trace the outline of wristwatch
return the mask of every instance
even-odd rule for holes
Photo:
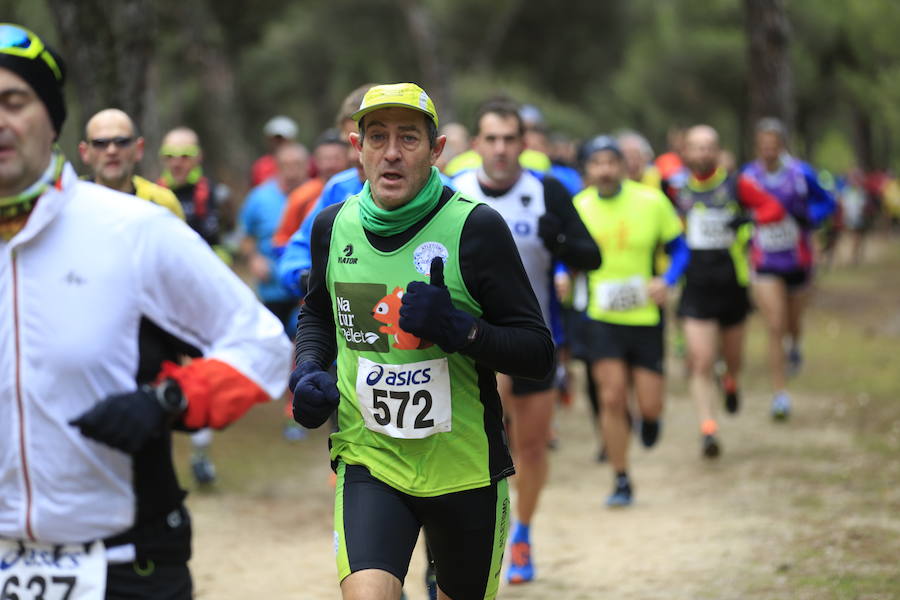
[[[177,381],[171,378],[167,378],[159,384],[155,386],[149,386],[163,410],[168,415],[173,418],[180,416],[186,410],[188,402]]]

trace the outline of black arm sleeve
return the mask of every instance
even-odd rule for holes
[[[599,268],[601,264],[601,256],[599,248],[589,233],[575,208],[570,195],[563,185],[554,178],[546,177],[544,181],[544,199],[547,212],[552,214],[559,218],[562,224],[562,232],[565,240],[558,249],[555,257],[570,267],[583,270],[593,270]]]
[[[299,315],[295,344],[296,365],[311,360],[316,362],[322,369],[328,369],[336,356],[337,349],[332,302],[325,278],[332,227],[336,216],[343,203],[338,203],[324,209],[316,218],[313,224],[310,241],[311,265],[307,295]]]
[[[554,365],[554,347],[550,333],[544,323],[541,311],[523,266],[508,226],[500,215],[487,205],[480,205],[471,212],[463,228],[460,243],[460,268],[464,282],[472,295],[482,307],[483,315],[479,320],[477,337],[462,352],[491,369],[514,376],[538,379],[546,377]]]

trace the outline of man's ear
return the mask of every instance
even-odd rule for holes
[[[438,137],[437,138],[434,146],[431,150],[431,159],[433,164],[438,160],[442,153],[444,149],[447,139],[446,134]]]
[[[145,141],[143,137],[138,137],[135,141],[135,162],[137,163],[141,161],[143,157],[145,148]]]
[[[88,165],[88,156],[89,148],[88,144],[84,141],[80,141],[78,145],[78,151],[82,161],[86,165]]]
[[[362,146],[363,140],[361,135],[357,132],[351,132],[348,137],[351,145],[359,152],[363,151],[362,150]]]

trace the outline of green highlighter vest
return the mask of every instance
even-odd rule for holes
[[[660,322],[660,311],[647,294],[646,285],[653,276],[654,255],[658,246],[666,243],[681,234],[681,224],[669,200],[658,190],[630,181],[623,181],[620,192],[614,197],[601,199],[595,187],[589,187],[574,197],[574,204],[587,229],[600,248],[603,262],[599,268],[588,273],[590,293],[587,315],[592,319],[618,325],[639,326],[654,326]]]
[[[465,287],[459,267],[459,240],[466,219],[476,203],[454,196],[409,243],[393,252],[380,252],[368,242],[359,217],[359,197],[348,198],[334,220],[325,279],[332,299],[338,345],[339,431],[331,435],[331,458],[366,466],[374,476],[401,491],[415,496],[432,496],[485,486],[490,483],[488,441],[474,360],[459,353],[447,354],[441,349],[398,328],[400,300],[410,280],[428,281],[431,260],[438,255],[445,260],[445,283],[456,307],[479,317],[483,311]]]

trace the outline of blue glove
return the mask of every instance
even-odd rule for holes
[[[70,425],[78,427],[84,436],[130,454],[136,453],[152,438],[160,435],[165,427],[169,417],[157,398],[152,388],[146,386],[134,392],[110,396],[98,403],[78,417],[70,421]]]
[[[449,292],[444,283],[443,271],[444,265],[443,260],[438,257],[433,259],[430,268],[431,280],[429,284],[419,281],[410,282],[401,300],[399,325],[401,329],[418,337],[436,344],[447,353],[457,352],[469,344],[477,331],[477,322],[474,316],[453,306]]]
[[[322,370],[314,361],[305,361],[296,367],[291,375],[289,384],[293,390],[293,401],[292,406],[294,420],[303,426],[310,429],[318,428],[327,421],[330,416],[338,407],[340,400],[340,396],[335,378],[327,372]]]

